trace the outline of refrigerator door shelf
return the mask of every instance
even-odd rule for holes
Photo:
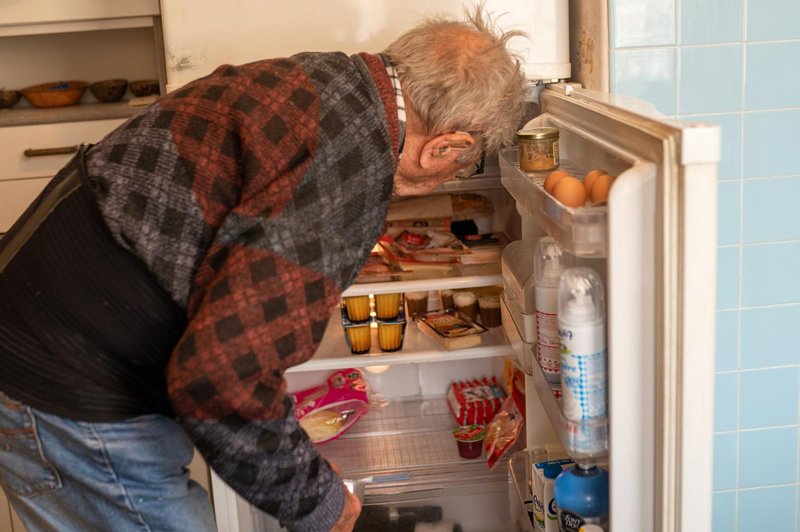
[[[536,344],[523,342],[517,330],[513,317],[513,313],[509,308],[506,300],[502,297],[501,308],[506,334],[517,355],[520,366],[532,379],[536,393],[564,450],[568,456],[574,460],[591,459],[595,460],[606,456],[608,449],[608,417],[601,417],[577,421],[572,421],[565,418],[561,409],[561,403],[554,396],[534,355]]]
[[[535,327],[532,332],[533,342],[524,341],[519,332],[525,315],[520,314],[513,304],[507,301],[503,294],[501,308],[504,330],[515,353],[519,367],[532,378],[535,390],[558,438],[567,455],[574,459],[590,458],[595,459],[605,457],[608,449],[608,421],[606,417],[574,422],[566,419],[561,412],[560,403],[554,396],[535,357],[536,347]]]
[[[501,297],[501,314],[504,331],[514,352],[520,368],[528,375],[533,375],[533,365],[536,364],[535,360],[536,344],[537,338],[536,334],[535,315],[526,315],[520,314],[515,304],[507,299],[505,292]],[[525,331],[524,335],[519,331]]]
[[[313,358],[302,364],[289,368],[286,373],[292,373],[343,369],[353,367],[364,367],[403,364],[410,364],[480,359],[508,356],[515,356],[501,327],[490,328],[481,335],[481,344],[471,348],[448,351],[442,349],[440,345],[420,331],[414,321],[410,320],[406,327],[402,348],[394,352],[382,352],[379,347],[376,327],[371,328],[371,349],[367,354],[356,355],[352,354],[345,339],[340,313],[336,311],[329,321],[320,344]]]
[[[576,208],[566,207],[544,190],[543,183],[549,172],[523,172],[519,167],[519,156],[517,147],[502,149],[499,155],[503,183],[520,206],[536,221],[542,226],[549,235],[556,239],[564,250],[577,256],[597,258],[605,257],[607,252],[607,221],[608,211],[605,205]],[[559,169],[564,170],[575,176],[583,176],[584,169],[576,167],[562,157]]]

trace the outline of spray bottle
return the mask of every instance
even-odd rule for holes
[[[561,398],[560,353],[559,325],[557,316],[558,308],[558,291],[560,278],[565,268],[565,256],[554,238],[546,236],[539,239],[535,248],[534,261],[534,272],[537,342],[537,359],[546,379],[556,398]]]
[[[605,416],[607,412],[607,375],[606,371],[605,300],[602,280],[593,269],[583,267],[567,268],[561,277],[559,285],[558,319],[561,344],[561,357],[562,408],[565,417],[572,422]]]

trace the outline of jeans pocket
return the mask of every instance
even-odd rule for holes
[[[45,457],[39,436],[35,416],[30,408],[0,393],[0,482],[3,488],[20,496],[30,497],[55,491],[61,487],[61,480],[56,469]]]

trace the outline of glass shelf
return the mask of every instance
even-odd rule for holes
[[[371,281],[365,282],[358,281],[345,290],[341,297],[347,297],[361,295],[416,291],[471,288],[486,286],[502,286],[502,281],[500,261],[489,263],[466,265],[456,263],[450,266],[427,270],[399,272],[377,276],[373,276]]]
[[[576,256],[596,258],[605,257],[608,249],[607,235],[608,209],[607,205],[587,206],[576,208],[566,207],[544,190],[543,183],[550,171],[525,173],[519,169],[518,148],[507,148],[502,150],[499,155],[502,180],[503,184],[521,207],[546,230],[549,235],[556,239],[564,250]],[[559,168],[573,175],[582,176],[586,169],[574,167],[569,160],[563,159]]]
[[[356,480],[367,479],[365,492],[368,496],[429,489],[440,489],[449,485],[477,485],[487,482],[506,484],[507,457],[502,458],[490,471],[484,455],[476,459],[460,458],[452,430],[458,426],[449,411],[444,397],[422,399],[394,400],[383,406],[370,406],[370,411],[338,439],[318,445],[324,457],[341,468],[344,478]]]
[[[454,350],[443,350],[440,345],[419,330],[415,321],[409,320],[406,326],[402,349],[394,352],[382,352],[379,348],[376,328],[370,329],[372,349],[369,353],[357,355],[352,354],[345,339],[341,316],[337,309],[329,321],[319,347],[313,358],[302,364],[289,368],[287,373],[386,365],[452,361],[489,358],[508,356],[514,356],[514,352],[506,337],[502,327],[491,328],[481,334],[481,344],[470,348]]]

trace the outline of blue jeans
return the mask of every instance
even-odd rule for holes
[[[42,530],[75,531],[186,531],[197,532],[217,530],[206,490],[189,478],[187,467],[193,457],[193,445],[183,430],[175,421],[161,415],[145,415],[118,422],[100,423],[77,422],[35,410],[11,399],[0,392],[0,484],[20,517],[30,532]]]

